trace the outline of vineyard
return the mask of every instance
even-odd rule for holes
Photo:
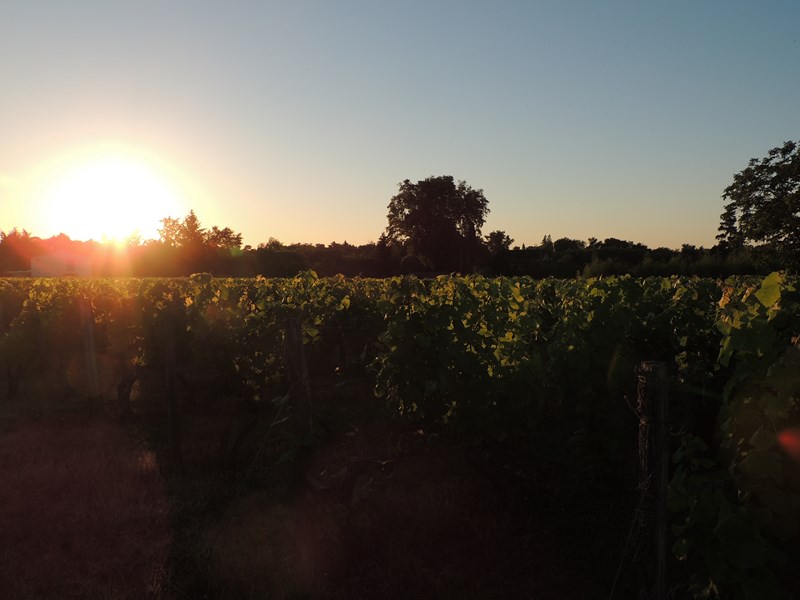
[[[323,278],[309,271],[290,279],[223,279],[204,274],[168,279],[0,279],[0,402],[9,405],[23,399],[32,406],[52,398],[46,410],[58,410],[60,401],[118,418],[142,434],[159,454],[164,472],[185,479],[214,463],[233,495],[212,497],[207,506],[234,506],[235,500],[284,482],[289,497],[302,487],[305,497],[346,488],[347,520],[367,546],[378,519],[369,507],[378,495],[390,504],[398,494],[385,470],[410,446],[466,448],[488,480],[522,498],[547,495],[553,507],[585,494],[623,514],[619,535],[604,542],[609,560],[598,598],[614,594],[614,569],[623,573],[615,597],[628,597],[651,584],[638,578],[650,568],[649,549],[635,548],[627,525],[636,511],[636,367],[643,361],[661,361],[668,367],[670,404],[669,575],[670,597],[779,598],[798,590],[789,565],[799,557],[800,473],[800,294],[797,280],[776,272],[764,279],[632,278],[626,276],[583,280],[465,277],[367,279]],[[356,596],[352,582],[359,578],[365,597],[376,592],[347,567],[327,565],[341,583],[313,579],[308,596]],[[246,597],[245,577],[222,569],[216,576],[219,597]],[[300,322],[300,370],[290,366],[289,324]],[[369,442],[370,465],[353,459],[370,426],[386,439]],[[337,439],[349,440],[346,459],[324,451]],[[296,589],[279,587],[271,580],[258,589],[289,597]],[[300,387],[305,387],[309,412],[298,427]],[[196,556],[193,569],[204,569]]]

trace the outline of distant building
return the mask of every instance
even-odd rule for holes
[[[87,276],[92,276],[92,263],[90,257],[67,251],[56,251],[31,258],[31,276],[36,277]]]

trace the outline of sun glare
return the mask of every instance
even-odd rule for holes
[[[64,233],[76,240],[93,240],[121,244],[133,236],[139,236],[143,239],[157,238],[161,218],[182,213],[183,203],[177,190],[158,169],[139,157],[115,153],[107,153],[84,158],[56,168],[42,188],[42,220],[50,231]]]

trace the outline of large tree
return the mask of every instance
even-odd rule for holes
[[[160,239],[155,245],[149,246],[149,254],[159,258],[153,262],[160,263],[160,268],[164,274],[184,274],[203,271],[222,272],[229,268],[229,261],[241,253],[242,236],[227,227],[221,229],[214,225],[210,230],[203,227],[194,212],[190,210],[188,214],[182,219],[167,217],[161,220],[162,226],[158,231]]]
[[[752,243],[763,246],[774,253],[785,265],[797,268],[800,264],[800,144],[788,140],[782,147],[773,148],[763,159],[752,158],[745,169],[735,175],[733,183],[724,190],[723,197],[727,202],[721,218],[718,239],[733,249]]]
[[[399,184],[399,192],[390,200],[388,216],[387,239],[405,244],[409,255],[417,256],[430,268],[441,271],[455,270],[466,271],[473,269],[482,248],[481,228],[489,211],[487,202],[482,189],[475,190],[463,181],[455,182],[452,176],[430,177],[415,183],[406,180]]]
[[[242,241],[242,234],[235,233],[228,227],[221,229],[215,225],[209,230],[202,227],[199,220],[192,209],[182,221],[175,218],[167,217],[161,220],[162,226],[158,231],[161,242],[168,246],[194,250],[203,248],[207,249],[224,250],[239,249]]]

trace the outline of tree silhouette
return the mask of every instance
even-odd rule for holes
[[[552,242],[553,251],[557,253],[572,251],[578,251],[582,250],[586,247],[586,243],[582,240],[574,239],[566,237],[562,237]]]
[[[399,184],[399,192],[389,201],[388,226],[386,232],[388,240],[405,244],[407,249],[407,256],[415,256],[426,267],[440,271],[458,270],[467,271],[473,269],[482,249],[481,228],[489,211],[488,202],[482,190],[475,190],[463,181],[455,182],[452,176],[438,176],[412,183],[408,179]]]
[[[182,220],[170,217],[161,219],[162,227],[158,230],[162,252],[160,261],[166,268],[166,273],[177,274],[187,274],[192,272],[224,270],[226,261],[241,253],[242,236],[227,227],[221,228],[214,226],[209,230],[202,227],[200,222],[194,211],[190,211]]]
[[[0,271],[26,270],[30,269],[30,259],[34,252],[34,241],[29,232],[25,230],[20,230],[14,228],[7,232],[0,231]]]
[[[509,250],[514,240],[507,235],[505,231],[499,230],[490,232],[485,238],[487,246],[491,256],[496,256]]]
[[[773,148],[763,159],[751,159],[747,167],[735,175],[733,183],[724,190],[723,197],[727,202],[725,209],[721,216],[718,239],[732,249],[740,248],[749,243],[760,244],[773,253],[786,265],[797,269],[800,264],[800,144],[788,140],[782,147]]]
[[[158,231],[161,242],[167,246],[187,250],[211,249],[220,250],[239,249],[242,241],[242,235],[235,233],[228,227],[221,229],[215,225],[209,230],[202,227],[199,220],[194,211],[190,211],[182,221],[175,218],[167,217],[161,220],[162,226]]]

